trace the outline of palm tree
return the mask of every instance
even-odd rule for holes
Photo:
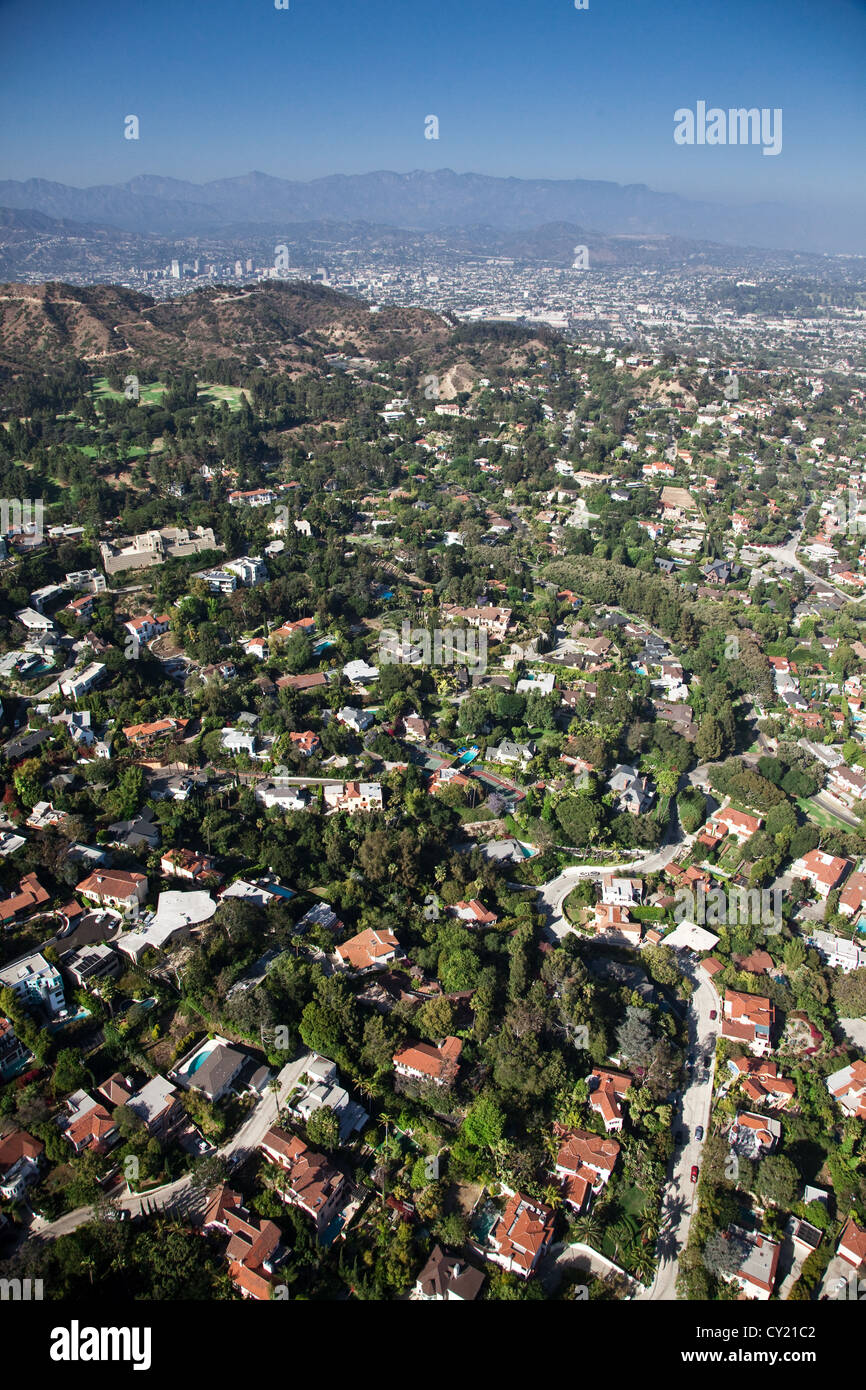
[[[564,1198],[562,1190],[555,1182],[551,1182],[544,1190],[543,1199],[546,1205],[550,1207],[552,1211],[557,1211],[561,1210],[564,1204]]]
[[[629,1247],[635,1235],[626,1218],[622,1218],[610,1227],[608,1233],[613,1244],[616,1262],[620,1262],[621,1252]]]
[[[639,1223],[639,1232],[643,1244],[655,1243],[658,1237],[659,1230],[658,1219],[655,1213],[649,1212],[644,1212],[641,1217]]]
[[[589,1213],[578,1217],[573,1226],[574,1233],[578,1241],[594,1248],[599,1248],[603,1236],[604,1226],[598,1212],[592,1211]]]
[[[655,1262],[653,1257],[647,1249],[638,1249],[630,1261],[632,1271],[641,1284],[647,1286],[655,1271]]]

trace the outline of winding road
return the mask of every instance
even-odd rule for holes
[[[279,1107],[284,1105],[293,1087],[307,1066],[312,1054],[306,1053],[283,1068],[278,1075],[279,1097],[269,1088],[232,1138],[215,1153],[231,1163],[240,1163],[254,1152],[269,1129],[277,1122]],[[117,1200],[117,1207],[133,1216],[171,1208],[191,1212],[201,1201],[201,1195],[194,1190],[191,1173],[173,1182],[139,1195],[128,1192]],[[35,1216],[28,1239],[51,1240],[70,1233],[82,1225],[94,1219],[93,1207],[76,1208],[50,1224]]]
[[[658,1266],[652,1285],[636,1294],[636,1301],[675,1301],[679,1256],[687,1244],[690,1224],[697,1203],[697,1185],[692,1183],[690,1174],[693,1165],[700,1166],[702,1147],[709,1129],[715,1065],[715,1051],[721,1008],[718,994],[710,981],[682,951],[679,960],[684,973],[695,985],[688,1012],[689,1049],[687,1066],[688,1084],[680,1094],[674,1109],[673,1129],[683,1131],[684,1143],[675,1150],[670,1166],[661,1206],[661,1224],[657,1248]],[[699,1141],[694,1138],[697,1126],[703,1126],[704,1137]],[[710,1068],[704,1068],[702,1060],[708,1053],[711,1059]],[[717,1016],[715,1021],[709,1017],[714,1010]]]
[[[684,1143],[677,1147],[672,1157],[661,1205],[661,1223],[657,1248],[658,1262],[654,1282],[648,1287],[637,1286],[635,1301],[675,1301],[679,1253],[686,1247],[691,1219],[695,1208],[697,1187],[691,1180],[691,1168],[700,1164],[703,1145],[709,1126],[712,1103],[716,1043],[722,1006],[714,986],[685,951],[679,951],[677,959],[683,974],[693,982],[694,990],[689,1001],[687,1017],[688,1035],[687,1084],[674,1103],[672,1125],[674,1131],[682,1131]],[[683,837],[677,817],[672,817],[664,845],[652,854],[613,866],[571,866],[539,890],[539,904],[547,919],[548,930],[559,940],[573,929],[563,912],[564,902],[579,880],[609,872],[636,874],[659,873],[682,851],[687,852],[700,830]],[[690,781],[706,790],[705,769],[698,767],[689,776]],[[697,1126],[702,1126],[704,1134],[700,1141],[695,1138]],[[703,1064],[705,1054],[712,1060],[706,1069]]]

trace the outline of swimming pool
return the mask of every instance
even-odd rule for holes
[[[461,755],[458,759],[457,766],[466,766],[479,756],[479,751],[478,747],[473,747],[469,749],[458,750]]]
[[[176,1070],[177,1078],[188,1079],[195,1075],[217,1046],[216,1042],[212,1042],[207,1045],[203,1044],[200,1049],[191,1059]]]

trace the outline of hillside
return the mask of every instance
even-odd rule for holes
[[[242,289],[213,286],[165,303],[116,286],[75,287],[54,282],[35,286],[11,284],[0,286],[0,362],[8,370],[21,370],[37,362],[56,365],[75,356],[91,362],[125,355],[150,368],[178,365],[194,366],[207,358],[231,357],[255,364],[287,368],[339,351],[379,359],[408,354],[423,345],[433,351],[446,342],[452,330],[439,316],[422,310],[386,308],[374,313],[365,303],[316,285],[277,283]]]

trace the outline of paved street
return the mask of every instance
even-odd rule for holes
[[[691,1182],[690,1172],[693,1165],[700,1165],[703,1146],[709,1127],[715,1060],[715,1045],[719,1027],[720,1002],[715,988],[691,960],[681,955],[682,970],[695,984],[688,1015],[689,1053],[697,1059],[688,1068],[688,1083],[675,1108],[672,1129],[682,1130],[685,1142],[674,1153],[662,1202],[662,1221],[658,1244],[659,1262],[655,1279],[649,1288],[638,1293],[637,1300],[661,1301],[676,1300],[677,1257],[687,1244],[690,1222],[696,1205],[696,1185]],[[704,1070],[701,1060],[706,1052],[712,1057],[711,1068]],[[704,1141],[695,1141],[695,1128],[700,1125],[704,1127]],[[718,1018],[713,1022],[709,1016],[714,1009]]]
[[[233,1137],[216,1153],[230,1161],[241,1161],[255,1151],[268,1129],[277,1122],[278,1100],[270,1087]],[[193,1193],[190,1174],[141,1196],[127,1193],[119,1198],[117,1206],[133,1215],[169,1208],[185,1211],[195,1210],[197,1195]],[[30,1239],[56,1239],[93,1219],[92,1207],[84,1207],[66,1214],[55,1222],[47,1223],[35,1218],[30,1230]],[[306,1053],[284,1067],[278,1075],[279,1089],[279,1105],[284,1105],[288,1095],[305,1068],[312,1054]]]
[[[548,929],[560,939],[572,929],[563,912],[563,903],[580,879],[591,878],[597,879],[604,873],[611,872],[628,875],[646,875],[659,872],[672,862],[677,855],[688,851],[700,831],[683,837],[678,818],[673,816],[661,847],[653,853],[628,859],[622,862],[602,865],[590,865],[570,866],[539,890],[539,908],[547,919]],[[688,777],[695,785],[701,785],[702,769],[697,767]]]

